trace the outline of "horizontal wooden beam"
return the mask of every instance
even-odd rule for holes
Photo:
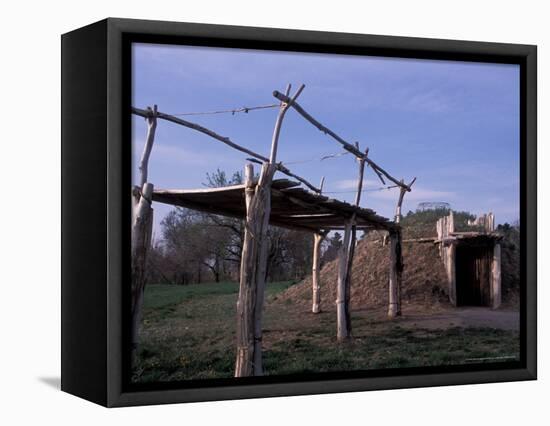
[[[237,150],[259,159],[265,162],[269,162],[268,158],[254,152],[231,141],[229,137],[225,137],[220,135],[215,132],[200,125],[171,115],[160,112],[156,112],[157,119],[162,119],[198,131],[232,147]],[[132,113],[146,118],[150,116],[151,112],[149,111],[132,107]]]
[[[269,162],[268,158],[249,149],[241,146],[230,140],[230,138],[222,136],[213,131],[198,124],[161,112],[156,112],[156,117],[200,132],[209,136],[239,151],[247,154],[255,158],[255,162],[259,162],[256,160],[261,160],[261,162]],[[316,187],[303,178],[293,173],[287,168],[281,164],[276,165],[277,170],[286,175],[295,178],[314,191],[318,193],[321,191]],[[151,111],[141,109],[132,107],[132,113],[139,116],[146,118],[151,116]]]
[[[438,240],[435,238],[415,238],[413,239],[407,239],[401,241],[404,243],[434,243]]]
[[[353,154],[358,158],[362,159],[375,171],[385,185],[384,179],[380,177],[382,175],[395,184],[405,189],[410,192],[411,190],[410,186],[405,184],[392,176],[386,171],[370,159],[354,145],[346,141],[334,132],[319,122],[301,107],[298,102],[293,101],[290,106],[296,110],[303,117],[322,132],[329,135],[338,142],[349,152]],[[286,103],[292,101],[289,97],[275,90],[272,95],[279,100]]]
[[[276,169],[282,173],[297,180],[302,183],[313,191],[317,193],[321,193],[321,190],[313,185],[303,178],[293,173],[287,168],[280,163],[279,163],[277,164],[276,165]],[[247,158],[247,160],[258,164],[262,164],[262,162],[252,158]]]

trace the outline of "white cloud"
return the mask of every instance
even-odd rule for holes
[[[185,148],[171,145],[160,144],[156,144],[153,148],[152,157],[154,154],[154,160],[165,163],[189,164],[198,165],[206,165],[211,162],[211,158],[209,154],[203,154],[191,151]]]

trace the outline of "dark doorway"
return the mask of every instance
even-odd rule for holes
[[[458,245],[456,252],[456,280],[457,302],[457,306],[490,306],[490,293],[491,263],[490,248],[485,246]]]

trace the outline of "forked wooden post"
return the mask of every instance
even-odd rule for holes
[[[322,243],[326,236],[328,232],[324,232],[320,233],[315,233],[314,236],[313,257],[312,268],[312,313],[319,313],[321,310],[320,306],[321,302],[320,283],[320,269],[321,247]]]
[[[320,291],[320,270],[321,250],[321,246],[324,239],[328,233],[327,231],[320,233],[315,233],[314,236],[313,255],[312,268],[312,313],[319,313],[320,311],[321,296]],[[318,194],[321,196],[324,184],[325,177],[323,176],[320,182]]]
[[[157,105],[147,109],[147,135],[139,166],[140,174],[139,186],[132,190],[132,224],[131,245],[132,249],[131,264],[131,330],[132,362],[134,362],[139,338],[139,331],[142,313],[143,297],[147,276],[147,258],[151,243],[153,218],[152,197],[154,186],[148,182],[148,164],[154,141],[157,124]]]
[[[338,341],[346,341],[350,339],[352,334],[351,317],[351,311],[350,307],[351,301],[351,281],[353,261],[356,242],[356,232],[355,215],[354,213],[345,227],[344,243],[340,252],[338,284],[337,305],[337,335]],[[359,207],[362,190],[365,163],[368,152],[368,148],[363,156],[357,157],[359,168],[357,192],[354,206]]]
[[[388,318],[394,318],[401,315],[401,307],[400,292],[401,286],[403,265],[402,260],[402,245],[401,230],[394,230],[389,233],[390,239],[390,260],[389,283],[389,295]]]
[[[402,205],[405,194],[408,192],[407,188],[410,190],[415,182],[416,181],[416,177],[407,185],[405,185],[403,179],[401,179],[400,183],[402,184],[399,186],[400,192],[398,200],[396,207],[395,217],[394,220],[397,224],[401,222],[402,214]]]
[[[402,244],[402,233],[399,228],[398,230],[389,232],[390,242],[390,260],[389,283],[389,291],[388,314],[388,318],[394,318],[401,315],[401,298],[402,276],[403,267]],[[406,186],[403,179],[401,179],[400,193],[396,207],[394,222],[400,224],[402,217],[402,204],[408,187],[409,191],[416,180],[416,177]]]
[[[157,116],[158,112],[157,105],[153,105],[153,109],[148,108],[148,116],[146,117],[147,123],[147,133],[146,140],[142,154],[139,166],[140,174],[140,188],[147,182],[148,178],[148,168],[149,158],[152,150],[157,124]]]
[[[265,281],[267,242],[266,236],[270,210],[270,203],[271,181],[276,168],[266,162],[262,168],[258,183],[254,185],[253,170],[252,164],[247,164],[245,171],[245,192],[247,210],[240,273],[240,283],[237,307],[237,355],[235,367],[235,377],[242,377],[262,374],[261,349],[262,332],[261,327],[261,319]]]
[[[304,88],[303,84],[287,104],[282,101],[274,130],[269,162],[263,163],[258,183],[254,186],[252,164],[247,165],[245,170],[246,202],[247,209],[241,262],[239,295],[237,305],[237,353],[235,367],[235,377],[258,376],[263,374],[262,359],[262,316],[266,275],[268,246],[267,235],[271,206],[271,185],[274,173],[277,169],[276,158],[279,135],[285,113]],[[289,85],[287,93],[291,90]]]
[[[348,221],[345,225],[343,244],[340,248],[339,253],[337,292],[336,304],[337,308],[337,340],[341,342],[346,341],[349,339],[348,315],[346,311],[346,285],[348,269],[347,266],[348,262],[349,248],[351,233],[351,221]]]
[[[491,279],[491,305],[493,309],[499,308],[501,304],[501,247],[500,243],[495,243],[493,250],[492,270]]]
[[[140,199],[136,206],[132,228],[131,243],[132,248],[131,267],[131,308],[132,328],[131,333],[132,355],[133,360],[138,342],[139,329],[141,320],[143,297],[146,280],[146,267],[147,257],[151,241],[151,237],[153,218],[153,210],[151,207],[151,199],[154,187],[152,183],[145,183],[141,195]]]
[[[444,265],[448,282],[448,293],[450,303],[455,306],[457,305],[456,292],[456,239],[451,235],[455,232],[454,223],[454,215],[452,209],[448,216],[444,216],[437,221],[436,226],[438,236],[438,240],[440,252]]]

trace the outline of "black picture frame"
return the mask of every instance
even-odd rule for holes
[[[536,340],[537,184],[536,180],[537,154],[537,46],[527,45],[304,31],[110,18],[62,35],[62,371],[61,384],[62,390],[108,407],[183,402],[342,392],[526,380],[536,380]],[[125,302],[129,285],[129,250],[130,126],[130,46],[132,42],[168,43],[275,50],[502,63],[520,64],[520,142],[520,196],[521,258],[520,331],[521,349],[520,362],[438,368],[416,368],[289,377],[262,377],[201,382],[176,383],[154,386],[130,386],[127,371],[129,351],[125,350],[129,316]]]

